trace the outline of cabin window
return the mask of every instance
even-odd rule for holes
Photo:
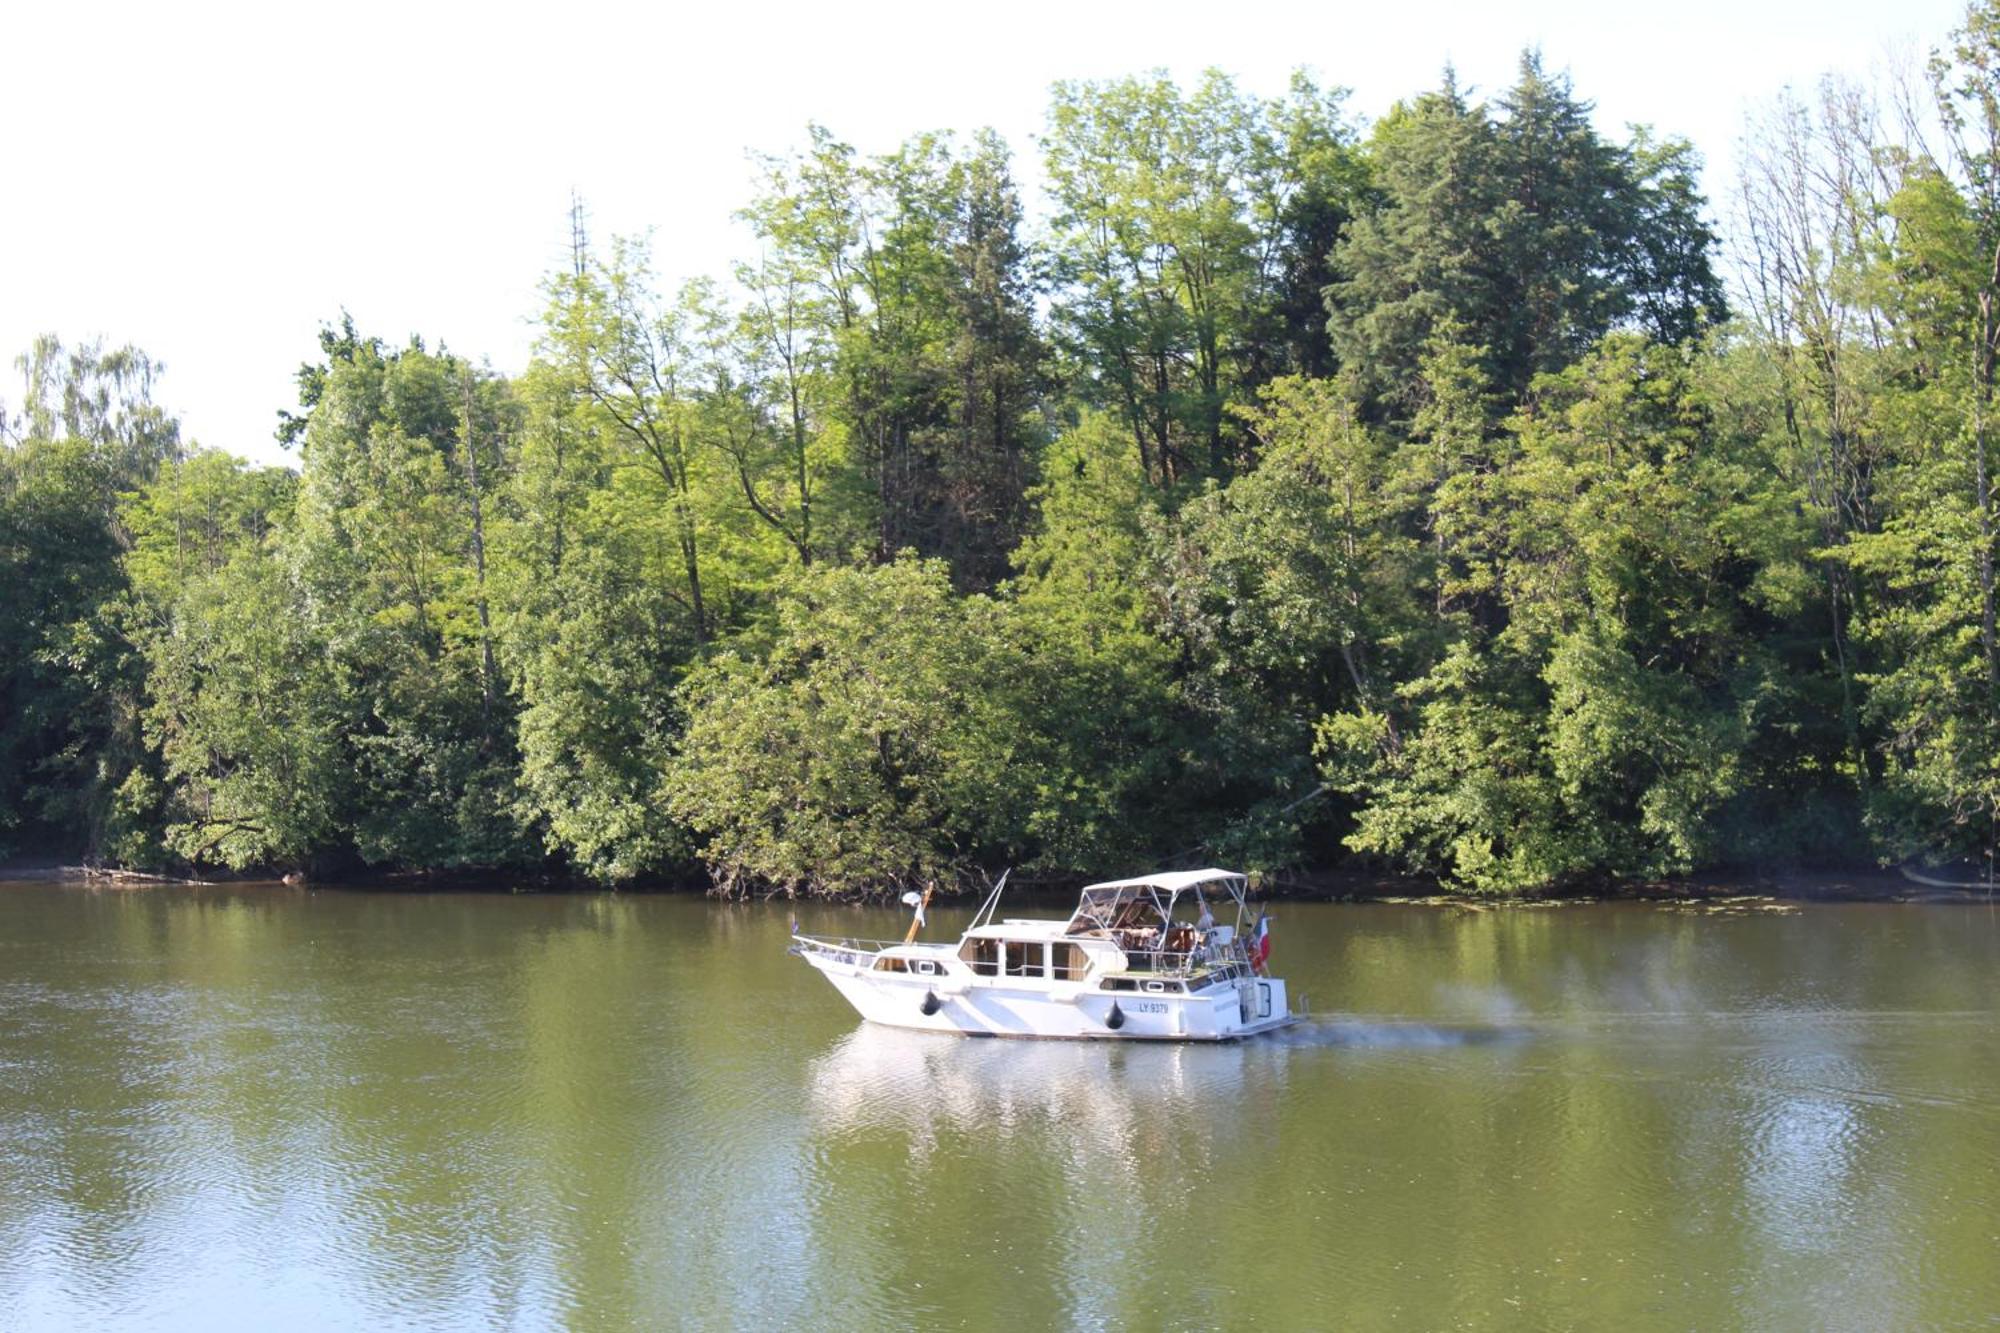
[[[936,970],[935,962],[928,960],[918,960],[911,965],[914,972],[923,975],[934,975]]]
[[[902,972],[907,970],[907,964],[905,960],[899,957],[879,957],[875,964],[875,970],[887,972]]]
[[[1058,980],[1081,980],[1087,972],[1089,964],[1088,953],[1081,946],[1073,944],[1056,944],[1051,946],[1051,978]]]
[[[961,948],[961,958],[969,964],[974,974],[981,976],[996,976],[999,971],[999,947],[997,941],[985,938],[966,939]]]
[[[1046,976],[1046,955],[1048,946],[1041,942],[1010,941],[1006,943],[1005,960],[1006,975],[1028,978],[1040,978]]]

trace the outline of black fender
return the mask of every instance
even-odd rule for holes
[[[921,1005],[921,1012],[926,1016],[934,1015],[942,1006],[942,1002],[934,991],[927,991]]]
[[[1121,1028],[1125,1022],[1125,1015],[1115,999],[1105,1019],[1105,1023],[1108,1029],[1115,1031]]]

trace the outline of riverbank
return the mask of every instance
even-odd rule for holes
[[[1298,900],[1436,904],[1441,905],[1529,903],[1544,905],[1614,901],[1716,902],[1759,898],[1783,902],[1925,902],[1984,901],[1994,896],[1984,884],[1973,880],[1970,868],[1924,871],[1903,867],[1868,866],[1841,868],[1746,869],[1655,880],[1590,880],[1509,898],[1454,891],[1424,878],[1377,875],[1353,871],[1302,872],[1273,877],[1263,886],[1270,897]]]
[[[0,862],[0,882],[76,882],[111,883],[141,886],[150,884],[187,886],[229,883],[253,884],[281,882],[268,876],[208,878],[160,874],[55,861],[28,860]]]
[[[1873,867],[1749,870],[1645,881],[1606,880],[1574,883],[1530,894],[1501,897],[1452,890],[1429,878],[1347,869],[1282,873],[1259,878],[1259,896],[1278,901],[1373,903],[1487,908],[1510,905],[1554,906],[1617,901],[1651,901],[1717,905],[1752,902],[2000,902],[2000,896],[1972,877],[1971,867],[1936,870]],[[182,876],[85,865],[52,858],[0,859],[0,882],[88,882],[140,888],[150,885],[304,886],[369,891],[490,892],[501,883],[514,893],[607,892],[611,887],[576,875],[506,870],[356,874],[309,881],[254,873]],[[1066,881],[1038,883],[1016,879],[1012,892],[1019,900],[1069,903],[1080,885]],[[618,892],[707,895],[710,886],[699,882],[654,880],[616,886]]]

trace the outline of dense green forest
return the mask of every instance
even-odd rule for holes
[[[1267,870],[1361,863],[1490,893],[1740,866],[1984,857],[2000,820],[2000,647],[1996,647],[1991,427],[2000,325],[2000,6],[1977,5],[1910,95],[1880,103],[1843,81],[1779,101],[1751,129],[1725,262],[1690,144],[1642,131],[1608,139],[1570,84],[1527,55],[1511,88],[1479,101],[1446,79],[1367,124],[1304,75],[1273,101],[1213,74],[1186,88],[1161,75],[1056,86],[1040,151],[1047,206],[1030,215],[1002,141],[929,132],[874,158],[815,126],[799,151],[766,159],[742,216],[756,244],[731,281],[667,289],[644,239],[599,239],[575,212],[569,263],[546,279],[535,361],[512,378],[446,349],[330,325],[279,428],[296,471],[189,447],[154,399],[158,367],[137,349],[38,341],[0,426],[0,843],[137,867],[551,869],[607,883],[703,876],[725,892],[856,893],[1015,865],[1048,880],[1199,858]]]

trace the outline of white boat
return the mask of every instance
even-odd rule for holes
[[[833,940],[795,934],[791,950],[821,972],[867,1020],[893,1026],[961,1035],[1125,1040],[1226,1041],[1271,1031],[1292,1021],[1284,982],[1265,973],[1269,949],[1268,921],[1261,913],[1250,928],[1246,876],[1224,869],[1167,872],[1089,885],[1067,919],[993,919],[1005,877],[955,944],[917,941],[924,907],[905,941]],[[1217,924],[1216,910],[1234,907],[1232,924]]]

